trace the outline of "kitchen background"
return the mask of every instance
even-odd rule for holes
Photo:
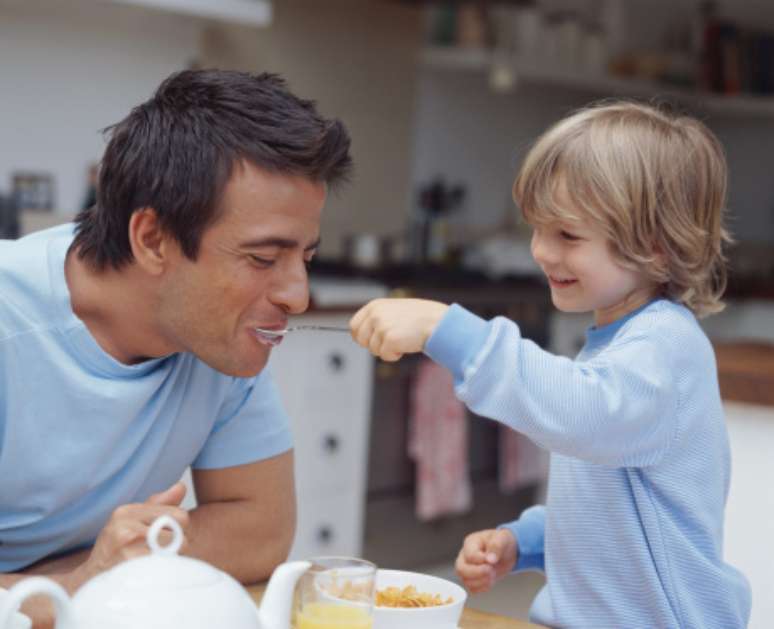
[[[603,97],[622,96],[671,102],[701,116],[723,141],[729,158],[731,226],[735,236],[728,310],[705,323],[716,344],[735,461],[727,524],[727,556],[751,578],[755,597],[751,627],[764,627],[772,613],[774,493],[766,483],[774,471],[774,348],[774,5],[768,0],[729,0],[712,3],[683,0],[567,0],[450,2],[371,0],[0,0],[0,234],[8,237],[67,220],[91,198],[94,170],[105,144],[100,130],[120,119],[171,72],[187,67],[216,67],[283,73],[296,93],[316,99],[324,113],[342,118],[351,131],[356,169],[353,184],[329,199],[323,224],[320,259],[312,282],[314,322],[343,322],[366,299],[391,292],[459,301],[487,317],[502,314],[517,319],[533,339],[559,353],[574,354],[589,320],[555,313],[530,261],[527,242],[510,199],[510,185],[522,154],[546,126],[573,109]],[[448,395],[448,384],[416,358],[393,365],[376,363],[346,339],[319,337],[287,340],[271,361],[287,402],[297,440],[300,520],[294,555],[349,553],[368,557],[387,567],[408,567],[448,575],[464,533],[512,518],[542,495],[546,459],[529,444],[506,435],[492,423],[459,411],[432,413],[432,401]],[[523,616],[541,577],[522,574],[471,600],[474,606]],[[440,434],[448,435],[445,450],[465,452],[466,464],[455,467],[455,487],[417,485],[417,469],[441,464],[437,450],[422,448]]]

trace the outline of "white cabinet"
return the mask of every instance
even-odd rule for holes
[[[774,615],[774,538],[771,534],[774,523],[774,492],[771,486],[774,475],[774,407],[728,402],[724,405],[732,453],[732,470],[730,491],[726,511],[724,552],[726,560],[745,574],[752,587],[753,603],[751,617],[748,629],[765,629],[771,626]]]
[[[281,345],[272,351],[270,366],[291,421],[295,445],[295,467],[298,508],[298,527],[291,558],[303,558],[328,554],[358,556],[361,552],[367,468],[367,450],[370,424],[373,360],[368,352],[354,343],[348,333],[316,331],[299,331],[288,334]],[[293,324],[346,326],[353,312],[314,313],[294,318]]]

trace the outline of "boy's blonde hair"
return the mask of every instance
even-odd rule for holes
[[[731,240],[723,224],[727,184],[727,167],[721,143],[704,125],[691,117],[673,115],[646,104],[618,101],[598,104],[582,110],[559,122],[542,135],[527,155],[513,187],[513,196],[528,223],[539,224],[557,219],[572,222],[587,218],[603,227],[608,238],[613,254],[625,267],[643,270],[661,288],[667,297],[684,304],[700,317],[723,310],[721,299],[727,282],[723,245]],[[555,200],[558,182],[565,185],[573,207],[563,207]]]

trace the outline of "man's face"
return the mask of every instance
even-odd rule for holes
[[[284,328],[289,314],[298,314],[307,310],[309,298],[307,268],[319,244],[320,217],[326,196],[325,184],[294,176],[271,174],[246,163],[236,166],[224,192],[221,216],[203,233],[197,261],[190,261],[173,242],[169,268],[163,276],[159,326],[166,338],[180,351],[189,351],[216,370],[233,376],[248,377],[260,373],[268,360],[271,344],[255,332],[255,328]]]

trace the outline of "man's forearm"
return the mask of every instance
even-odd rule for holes
[[[286,560],[292,543],[295,530],[295,513],[283,514],[262,510],[244,501],[232,501],[203,504],[191,511],[191,523],[188,534],[188,545],[184,550],[185,554],[199,558],[218,567],[243,583],[252,583],[266,579],[278,564]]]

